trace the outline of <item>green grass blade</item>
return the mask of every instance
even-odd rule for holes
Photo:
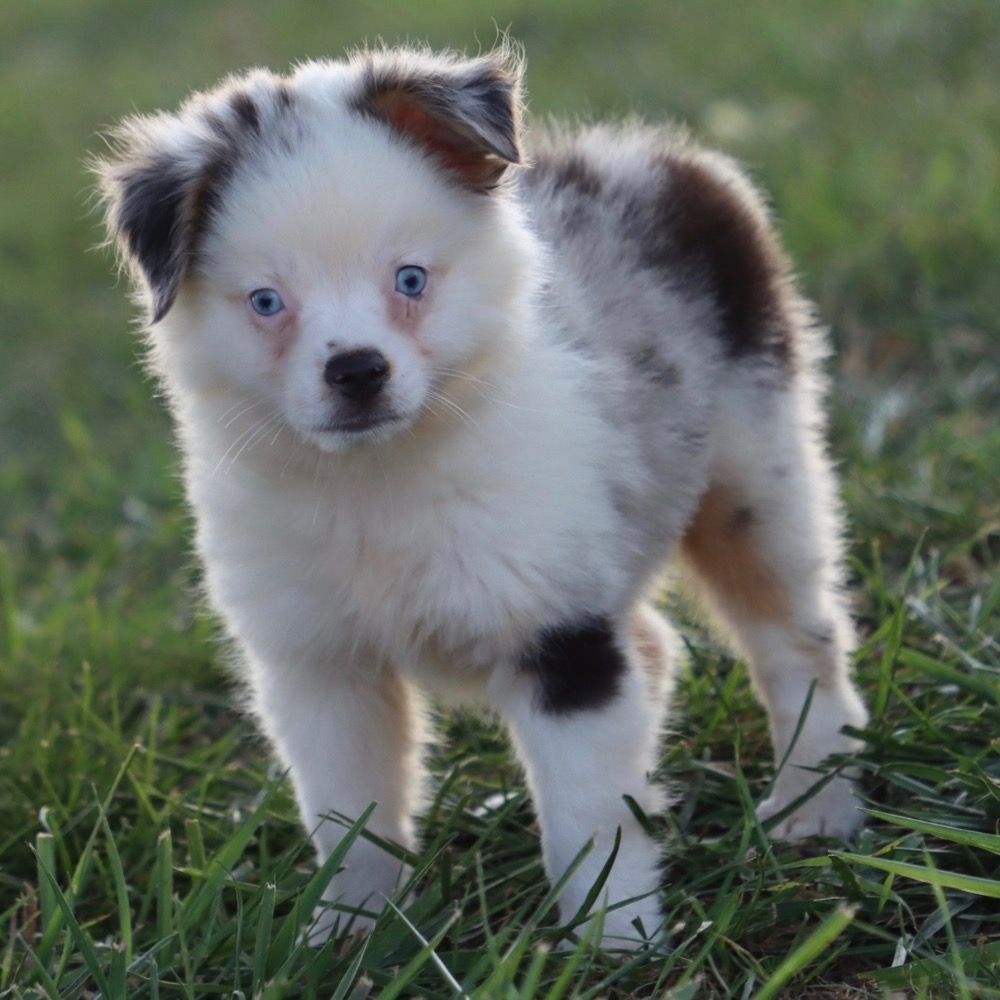
[[[52,874],[56,872],[55,844],[53,835],[49,833],[39,833],[36,837],[35,843],[37,862],[37,881],[40,907],[41,911],[41,931],[44,939],[46,931],[52,923],[59,909],[54,890],[48,879],[43,876],[42,867],[47,868]]]
[[[120,855],[104,809],[98,802],[99,813],[104,833],[107,854],[115,889],[116,903],[125,964],[131,964],[133,953],[133,936],[130,905],[126,879]]]
[[[888,704],[899,653],[902,647],[903,632],[906,615],[905,605],[900,601],[887,624],[887,633],[884,640],[884,647],[879,670],[878,683],[872,707],[873,720],[877,722],[883,718]]]
[[[949,841],[1000,854],[1000,835],[945,825],[872,809],[865,809],[869,815],[888,823],[931,835]]]
[[[257,915],[258,922],[256,934],[254,955],[253,992],[255,996],[262,989],[267,980],[267,963],[271,940],[276,890],[274,882],[268,882],[262,890]]]
[[[180,928],[186,933],[197,927],[208,909],[215,901],[231,871],[243,854],[252,837],[265,820],[277,788],[277,783],[273,783],[265,789],[259,804],[216,853],[206,866],[207,876],[197,890],[185,899],[180,912]]]
[[[569,927],[574,927],[588,920],[601,891],[606,883],[619,851],[621,840],[621,828],[617,827],[611,850],[601,869],[577,910],[565,923]]]
[[[186,819],[185,824],[185,835],[188,848],[189,863],[192,868],[204,872],[207,867],[207,859],[201,825],[197,819]]]
[[[970,691],[996,705],[1000,705],[1000,686],[995,679],[956,669],[914,650],[904,649],[899,654],[899,662],[946,683],[955,685]]]
[[[535,948],[532,958],[518,991],[519,996],[527,998],[537,996],[542,975],[551,953],[550,949],[544,944]]]
[[[600,939],[600,935],[603,931],[604,913],[599,911],[587,926],[573,953],[569,955],[560,974],[545,996],[545,1000],[560,1000],[565,996],[582,961],[592,951],[594,942]]]
[[[838,938],[853,920],[854,910],[839,907],[823,921],[817,929],[788,955],[755,996],[755,1000],[772,1000],[792,978],[802,972]]]
[[[935,869],[893,860],[844,852],[832,852],[834,856],[865,866],[872,867],[895,875],[913,879],[929,884],[958,890],[987,897],[1000,899],[1000,881]]]
[[[40,870],[52,888],[55,898],[70,932],[70,936],[94,981],[105,997],[113,996],[109,982],[105,975],[94,948],[77,920],[72,907],[57,883],[51,871],[39,861]]]
[[[341,979],[329,1000],[348,1000],[356,993],[352,989],[357,979],[358,973],[364,961],[371,939],[371,935],[366,935],[348,969]]]
[[[3,625],[4,641],[8,658],[13,662],[20,656],[23,643],[17,615],[15,576],[14,564],[6,544],[0,540],[0,621]]]
[[[73,900],[77,899],[85,884],[89,873],[95,841],[101,829],[100,815],[92,828],[70,880],[68,891],[68,897]],[[65,912],[61,906],[59,912],[55,914],[49,926],[44,933],[38,948],[38,956],[42,962],[46,963],[62,924]],[[126,754],[100,806],[101,811],[106,812],[131,764],[138,749],[138,744],[134,744]]]
[[[33,965],[34,972],[46,993],[52,1000],[59,1000],[61,994],[58,986],[35,952],[26,941],[21,943],[26,955],[30,958]],[[8,947],[12,952],[14,944],[13,936],[9,943]],[[37,989],[39,984],[35,983],[32,988]]]
[[[948,954],[950,955],[954,972],[953,983],[958,992],[958,1000],[971,1000],[971,994],[965,980],[966,976],[961,954],[955,935],[952,914],[946,897],[940,884],[934,883],[932,889],[945,928],[948,945]],[[930,855],[925,849],[924,856],[928,869],[937,870]]]
[[[387,906],[395,912],[397,916],[406,926],[417,940],[426,948],[430,948],[429,957],[443,978],[454,991],[456,995],[461,997],[465,1000],[467,996],[458,982],[430,944],[398,906],[391,899],[387,901]],[[445,926],[439,933],[439,940],[443,939],[444,933],[460,918],[460,912],[456,909],[452,914]]]
[[[861,972],[861,977],[878,983],[886,989],[901,989],[921,985],[933,984],[951,975],[953,971],[940,956],[932,956],[890,968]],[[985,979],[990,970],[1000,969],[1000,941],[984,942],[981,946],[962,948],[953,958],[958,957],[969,978],[979,977]]]
[[[175,928],[175,918],[173,892],[173,849],[171,832],[168,827],[160,833],[157,842],[157,857],[155,869],[156,915],[156,922],[158,937],[162,942],[173,938]],[[164,953],[164,961],[169,964],[171,951],[167,949]]]
[[[108,998],[127,998],[126,984],[127,980],[127,963],[123,946],[116,943],[111,946],[110,953],[110,967],[108,975],[109,989]]]
[[[402,996],[411,997],[412,992],[404,992],[411,983],[420,969],[430,961],[437,957],[435,951],[459,915],[457,910],[452,916],[422,948],[389,984],[379,996],[379,1000],[394,1000]],[[449,986],[455,980],[449,975]]]

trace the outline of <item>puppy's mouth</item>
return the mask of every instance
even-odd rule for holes
[[[359,434],[401,422],[404,418],[399,414],[390,411],[376,414],[365,414],[329,420],[312,428],[315,434]]]
[[[405,424],[405,418],[397,413],[385,412],[377,414],[352,416],[333,419],[314,425],[308,435],[323,452],[340,452],[382,443],[395,436]]]

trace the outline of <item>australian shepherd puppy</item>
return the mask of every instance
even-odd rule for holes
[[[547,874],[558,880],[587,846],[560,899],[564,918],[582,917],[589,890],[617,849],[599,896],[605,947],[630,947],[659,933],[658,852],[625,800],[658,809],[653,773],[672,671],[671,633],[652,606],[664,566],[677,553],[746,657],[769,718],[780,775],[757,814],[781,840],[852,833],[860,817],[850,779],[821,772],[827,757],[856,747],[844,728],[863,726],[867,714],[847,672],[853,633],[842,595],[837,492],[822,440],[821,341],[759,196],[735,163],[670,130],[630,124],[547,131],[522,125],[519,59],[507,49],[474,59],[410,50],[362,51],[341,62],[305,62],[289,77],[256,70],[188,100],[178,112],[128,118],[111,137],[111,152],[97,164],[110,229],[148,310],[148,354],[175,418],[209,597],[236,642],[255,712],[289,774],[321,860],[345,833],[330,813],[356,817],[375,801],[369,831],[412,848],[422,780],[425,698],[444,696],[488,705],[508,726],[535,801]],[[372,840],[358,839],[329,887],[313,936],[372,921],[406,873]]]

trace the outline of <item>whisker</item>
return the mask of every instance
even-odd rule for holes
[[[229,469],[244,450],[246,443],[253,440],[263,428],[267,431],[272,427],[275,420],[281,421],[283,417],[280,411],[274,410],[262,417],[243,430],[231,443],[217,462],[211,475],[216,475],[227,462],[231,453],[236,449],[236,454],[228,464]]]
[[[442,366],[434,366],[429,369],[434,374],[463,379],[468,382],[479,391],[481,397],[494,404],[529,413],[542,414],[546,411],[534,408],[525,407],[503,398],[500,394],[502,390],[500,386],[467,372]],[[483,390],[487,388],[492,390],[499,395],[493,395]]]
[[[264,439],[271,429],[276,426],[280,434],[282,420],[282,416],[279,414],[263,422],[258,428],[257,432],[250,437],[240,448],[232,458],[229,463],[229,468],[233,467],[240,456]]]
[[[432,389],[429,394],[435,400],[445,406],[458,417],[477,429],[481,429],[479,423],[462,407],[439,390]]]
[[[432,373],[458,378],[499,391],[499,387],[496,383],[490,382],[478,376],[460,369],[449,368],[449,367],[436,366],[431,368]]]
[[[254,400],[247,403],[241,399],[226,409],[218,418],[218,422],[227,428],[238,419],[263,403],[263,400]],[[230,416],[236,408],[240,408],[235,415]]]

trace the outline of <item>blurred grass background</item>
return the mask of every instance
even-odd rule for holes
[[[0,915],[22,914],[37,870],[28,848],[43,816],[69,830],[87,814],[91,780],[104,792],[133,738],[145,741],[148,779],[165,798],[187,772],[155,770],[157,746],[167,758],[210,759],[217,806],[225,814],[227,793],[248,795],[262,777],[267,758],[230,714],[210,624],[199,617],[169,425],[140,369],[130,310],[106,254],[91,251],[102,235],[89,205],[84,153],[100,149],[99,130],[126,112],[169,107],[229,71],[257,63],[280,69],[301,58],[333,55],[367,40],[417,40],[474,51],[506,28],[527,48],[530,109],[537,116],[675,118],[743,161],[770,196],[793,257],[834,338],[834,447],[843,464],[863,629],[875,639],[896,613],[913,646],[988,686],[996,683],[1000,537],[1000,7],[996,0],[862,0],[605,4],[596,1],[307,4],[186,0],[149,7],[121,0],[43,0],[0,8],[0,626]],[[715,695],[689,678],[679,708],[699,752],[698,720]],[[1000,817],[1000,777],[986,777],[984,824]],[[149,860],[139,811],[132,819],[136,871]],[[973,740],[978,761],[998,750],[981,727]],[[862,676],[889,689],[885,671],[862,658]],[[457,735],[482,751],[483,732],[458,725]],[[169,822],[166,804],[149,814]]]

